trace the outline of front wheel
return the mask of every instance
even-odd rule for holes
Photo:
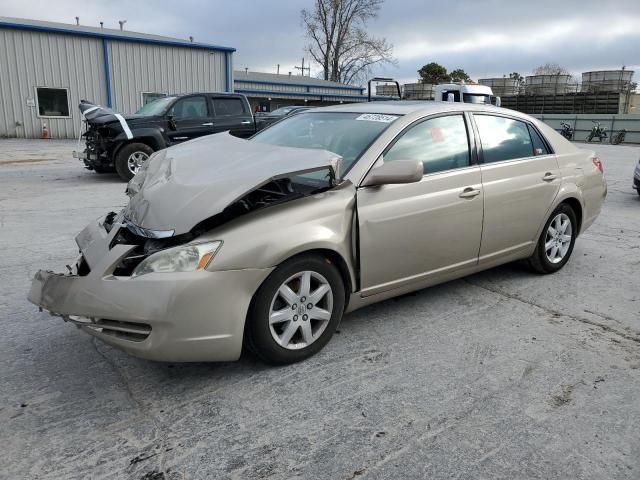
[[[530,266],[535,272],[545,274],[557,272],[566,264],[572,253],[578,232],[576,216],[572,208],[566,204],[561,204],[554,211],[549,218],[538,240],[534,253],[528,260]]]
[[[594,134],[592,133],[590,133],[589,136],[588,136],[586,141],[589,142],[591,142],[594,137]]]
[[[321,350],[331,338],[343,315],[345,303],[345,287],[340,273],[330,260],[316,255],[304,255],[292,259],[284,263],[274,270],[257,292],[252,302],[248,317],[245,332],[247,346],[263,361],[274,364],[287,364],[304,360]]]
[[[154,151],[152,148],[145,144],[134,142],[124,146],[118,151],[115,162],[116,171],[123,180],[128,181],[139,171],[141,167],[149,158]]]

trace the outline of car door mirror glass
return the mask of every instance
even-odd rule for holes
[[[421,161],[405,160],[395,160],[395,161],[383,164],[371,170],[363,182],[361,186],[373,186],[389,184],[399,184],[414,183],[420,181],[423,176],[423,165]]]

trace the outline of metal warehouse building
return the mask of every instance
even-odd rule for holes
[[[282,106],[293,105],[306,105],[311,106],[359,102],[367,101],[364,87],[357,87],[305,76],[288,75],[245,71],[235,71],[234,76],[234,91],[247,95],[254,111],[257,107],[262,111],[270,111]]]
[[[135,112],[146,102],[169,93],[204,91],[233,91],[233,48],[197,43],[191,41],[118,30],[0,17],[0,137],[36,138],[40,136],[45,123],[52,138],[72,138],[80,135],[81,119],[77,106],[82,98],[124,112]]]

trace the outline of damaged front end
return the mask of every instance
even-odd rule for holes
[[[321,150],[295,149],[255,143],[219,133],[155,153],[128,185],[129,205],[118,213],[113,212],[87,226],[75,239],[81,254],[69,273],[62,274],[40,270],[35,276],[28,298],[32,303],[76,325],[85,331],[141,357],[178,361],[205,359],[212,360],[234,360],[240,353],[244,320],[252,294],[271,271],[272,267],[217,271],[207,267],[225,239],[202,241],[199,237],[250,213],[333,189],[338,184],[340,156]],[[154,258],[177,250],[187,252],[175,262],[197,262],[197,268],[173,269],[166,274],[154,269],[138,274]],[[209,249],[194,260],[188,255],[204,245]],[[212,325],[208,316],[215,310],[221,317]],[[173,323],[180,318],[179,330]],[[211,353],[212,343],[217,350]]]

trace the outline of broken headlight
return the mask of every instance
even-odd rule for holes
[[[189,272],[205,269],[212,260],[222,244],[221,240],[220,241],[184,245],[163,250],[151,255],[141,262],[133,271],[131,277],[135,277],[154,272],[158,273]]]

